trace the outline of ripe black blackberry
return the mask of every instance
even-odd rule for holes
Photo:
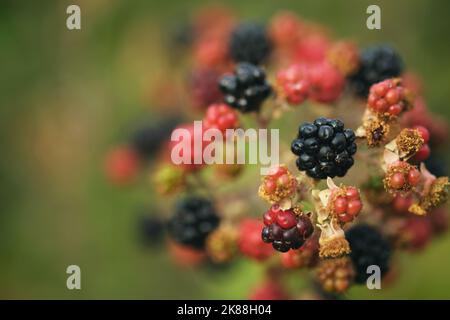
[[[299,249],[312,234],[314,230],[314,228],[309,218],[303,215],[297,217],[292,210],[288,210],[284,211],[279,209],[275,209],[272,207],[264,216],[264,220],[265,226],[262,230],[261,236],[263,241],[267,243],[271,243],[274,249],[281,252],[286,252],[292,249]]]
[[[197,249],[203,249],[204,247],[206,238],[219,224],[219,218],[212,203],[208,199],[197,196],[192,196],[182,199],[177,203],[175,213],[168,223],[168,230],[171,237],[177,242],[184,245],[190,246]]]
[[[270,94],[272,90],[271,87],[266,80],[265,72],[260,68],[249,63],[241,63],[236,66],[234,74],[227,74],[222,77],[219,82],[219,87],[224,94],[224,102],[233,107],[245,113],[246,112],[258,111],[262,103]]]
[[[238,25],[231,34],[229,46],[229,51],[232,58],[235,62],[248,62],[257,65],[263,62],[267,58],[270,53],[272,45],[266,31],[265,27],[259,24],[250,22],[246,22]]]
[[[346,233],[346,238],[350,245],[351,251],[350,256],[355,268],[356,274],[355,282],[360,283],[365,283],[369,275],[367,272],[367,267],[371,265],[375,265],[379,266],[382,276],[388,272],[390,266],[391,250],[391,246],[387,239],[386,240],[379,231],[373,227],[365,224],[357,225],[349,229]]]
[[[356,73],[349,77],[350,85],[357,95],[363,97],[367,97],[370,87],[374,84],[390,78],[397,77],[403,72],[403,61],[397,52],[390,45],[375,45],[367,48],[363,50],[360,56],[360,66]]]
[[[133,149],[140,157],[144,159],[148,159],[155,155],[155,154],[166,140],[168,139],[172,131],[180,121],[177,117],[172,116],[170,117],[163,118],[155,122],[153,119],[151,123],[146,123],[138,127],[132,134],[130,140],[130,144]]]
[[[297,139],[293,140],[291,147],[292,152],[298,156],[296,163],[299,171],[305,171],[307,175],[315,179],[326,179],[328,176],[332,178],[336,176],[343,177],[347,172],[349,168],[353,166],[354,162],[353,155],[357,152],[357,147],[353,130],[344,128],[343,122],[337,119],[318,118],[312,123],[305,123],[300,126]]]

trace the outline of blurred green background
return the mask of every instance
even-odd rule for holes
[[[169,27],[179,20],[186,20],[195,9],[209,2],[205,1],[121,1],[117,0],[75,1],[22,1],[2,0],[0,4],[0,138],[2,149],[0,160],[0,298],[57,298],[70,299],[93,298],[245,298],[249,288],[256,284],[262,271],[256,264],[244,260],[218,273],[206,267],[199,270],[180,270],[172,264],[164,249],[146,249],[139,246],[136,234],[137,205],[151,202],[153,197],[145,176],[136,187],[128,189],[115,188],[105,181],[101,165],[106,151],[124,136],[124,128],[144,112],[143,95],[157,75],[163,73],[168,62],[165,58],[162,43]],[[423,76],[427,101],[431,109],[450,121],[450,62],[450,1],[407,0],[389,1],[342,0],[318,1],[259,0],[225,2],[243,19],[250,18],[265,21],[280,9],[293,10],[305,18],[323,23],[338,36],[353,39],[362,45],[374,42],[390,42],[400,51],[408,68]],[[399,258],[400,272],[395,286],[379,291],[370,291],[361,287],[352,289],[348,296],[354,298],[450,298],[450,235],[434,241],[425,251],[418,254],[404,254]],[[382,10],[382,31],[366,30],[366,9],[369,4],[379,4]],[[69,4],[79,4],[82,12],[82,31],[66,30],[66,9]],[[82,272],[82,290],[69,291],[66,287],[66,267],[71,264],[80,265]]]

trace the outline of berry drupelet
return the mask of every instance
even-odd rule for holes
[[[295,197],[297,189],[297,181],[295,177],[290,173],[286,166],[282,165],[275,167],[271,168],[270,172],[262,178],[262,183],[259,188],[258,192],[260,196],[267,201],[271,203],[279,203],[286,199]]]
[[[257,65],[265,61],[270,54],[272,45],[266,31],[265,27],[256,23],[246,22],[238,25],[232,32],[229,44],[229,52],[232,58],[236,62],[248,62]]]
[[[272,91],[271,87],[266,80],[265,72],[260,68],[249,63],[241,63],[236,66],[234,73],[225,75],[219,80],[219,87],[224,95],[224,102],[234,108],[239,110],[244,113],[247,112],[258,111],[264,100],[270,95]]]
[[[371,265],[376,265],[380,267],[381,275],[382,276],[389,270],[391,254],[391,246],[387,239],[382,236],[378,230],[371,226],[364,224],[357,225],[349,229],[346,233],[346,237],[350,244],[351,251],[350,256],[356,272],[355,282],[360,283],[365,283],[369,274],[367,272],[367,267]]]
[[[192,196],[180,200],[177,204],[175,214],[168,222],[168,231],[172,238],[178,243],[198,249],[203,249],[207,236],[219,225],[219,218],[212,203],[208,200],[202,197]]]
[[[376,46],[369,47],[362,51],[360,55],[360,63],[359,68],[356,73],[349,78],[351,87],[358,96],[362,97],[366,97],[371,86],[376,83],[392,77],[397,77],[403,72],[403,61],[396,51],[391,47],[387,45],[378,45]]]
[[[312,234],[314,230],[314,228],[309,218],[305,215],[297,216],[292,209],[286,210],[281,210],[278,205],[273,205],[264,215],[264,222],[265,226],[262,231],[261,235],[264,242],[271,243],[274,249],[281,252],[286,252],[292,249],[299,249]]]
[[[342,177],[347,173],[348,169],[352,167],[354,163],[353,156],[357,151],[357,147],[353,130],[344,128],[344,123],[337,119],[318,118],[312,123],[305,123],[300,126],[298,136],[291,144],[291,149],[294,154],[298,156],[296,163],[299,171],[305,171],[308,176],[315,179],[324,179],[337,176]]]

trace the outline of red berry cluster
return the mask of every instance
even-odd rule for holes
[[[262,222],[257,219],[252,219],[248,218],[241,221],[239,228],[238,241],[238,245],[240,252],[246,256],[256,260],[261,261],[266,259],[272,256],[273,252],[272,247],[266,243],[263,242],[261,238],[261,231],[264,226]]]
[[[277,75],[277,82],[280,89],[282,93],[286,100],[289,104],[296,105],[300,104],[305,101],[308,95],[309,87],[309,82],[307,78],[306,68],[299,64],[295,64],[285,69],[280,71]]]
[[[168,151],[168,156],[171,156],[173,151],[174,152],[178,151],[178,156],[182,158],[184,157],[184,151],[188,149],[190,150],[190,159],[189,163],[185,163],[181,164],[182,168],[187,171],[193,171],[201,169],[205,164],[203,158],[203,152],[206,147],[212,142],[210,141],[206,141],[203,136],[204,127],[200,130],[194,130],[194,124],[185,124],[178,127],[174,130],[180,129],[184,129],[188,131],[188,135],[180,140],[182,141],[170,141]],[[196,148],[195,144],[200,142],[201,140],[201,148]],[[201,159],[201,163],[196,163],[195,160],[197,158]],[[174,150],[175,147],[178,150]]]
[[[290,269],[294,269],[306,267],[313,267],[318,261],[318,257],[319,245],[317,237],[311,236],[304,244],[303,246],[298,249],[289,251],[281,254],[281,264],[286,268]]]
[[[402,161],[397,161],[389,166],[388,170],[385,177],[385,185],[386,189],[392,192],[405,191],[409,191],[413,187],[417,186],[421,179],[421,173],[416,167],[412,166],[406,162]]]
[[[219,130],[223,133],[225,133],[227,129],[233,129],[239,127],[239,121],[237,112],[233,109],[227,105],[223,103],[214,104],[210,105],[206,111],[206,115],[203,121],[203,126],[204,124],[205,129],[209,129],[214,128]]]
[[[331,103],[337,100],[340,96],[345,86],[345,79],[343,75],[333,66],[326,62],[322,62],[324,63],[316,64],[309,69],[309,77],[310,83],[309,98],[313,101],[321,103]]]
[[[417,151],[413,158],[413,160],[417,162],[421,162],[427,159],[430,155],[430,148],[428,144],[430,138],[430,134],[428,130],[428,129],[423,126],[417,126],[413,128],[417,130],[418,130],[420,134],[424,141],[424,143],[421,148]]]
[[[398,79],[388,79],[381,82],[374,84],[370,89],[368,100],[368,106],[370,110],[376,113],[381,114],[387,114],[391,116],[398,116],[402,111],[406,110],[407,106],[406,98],[405,93],[405,88],[401,85],[401,81]]]
[[[297,105],[302,103],[308,98],[315,102],[324,103],[329,103],[333,102],[339,98],[345,86],[345,77],[333,66],[326,62],[310,65],[294,64],[286,69],[279,72],[277,76],[277,81],[282,95],[289,104]]]
[[[348,187],[337,189],[332,193],[331,198],[331,211],[337,218],[340,222],[344,223],[351,222],[360,212],[362,208],[362,202],[360,198],[360,194],[358,190],[354,187]]]
[[[269,174],[264,177],[261,185],[259,191],[260,196],[265,199],[271,203],[278,203],[284,199],[295,196],[297,185],[297,181],[293,175],[289,172],[286,166],[278,166],[273,168]]]
[[[139,170],[140,164],[138,154],[128,147],[118,147],[111,151],[107,156],[105,166],[106,174],[110,181],[116,184],[121,185],[129,183],[135,178]]]
[[[313,233],[314,229],[310,219],[305,215],[297,216],[292,209],[282,211],[278,205],[274,205],[263,216],[265,226],[262,231],[261,235],[264,242],[268,243],[272,243],[273,248],[281,252],[286,252],[292,249],[299,249]]]

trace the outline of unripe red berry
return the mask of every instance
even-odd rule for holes
[[[344,88],[345,80],[342,74],[334,67],[328,63],[321,63],[311,67],[309,70],[309,77],[310,85],[309,96],[311,100],[322,103],[331,103],[337,100],[340,96]]]
[[[271,245],[263,242],[261,236],[261,232],[264,227],[263,223],[256,219],[247,218],[242,221],[239,227],[238,240],[238,246],[241,252],[245,255],[256,260],[260,261],[264,260],[268,258],[273,254],[273,250]]]
[[[239,122],[237,112],[226,104],[221,103],[219,104],[213,104],[209,106],[206,112],[206,116],[203,121],[204,126],[205,130],[207,129],[214,128],[219,130],[223,133],[225,133],[227,129],[233,129],[239,127]]]
[[[368,107],[374,112],[383,114],[386,113],[390,114],[392,116],[396,116],[400,114],[405,108],[406,101],[405,96],[404,89],[398,79],[388,79],[381,82],[375,84],[371,87],[368,98]]]
[[[111,151],[107,156],[105,166],[106,174],[109,179],[112,183],[119,184],[126,184],[131,182],[135,178],[137,173],[139,169],[139,159],[137,154],[131,149],[127,147],[119,147]]]
[[[284,70],[280,71],[277,75],[277,83],[280,89],[282,94],[285,98],[288,103],[293,105],[297,105],[302,103],[307,97],[309,88],[309,82],[306,70],[302,65],[294,64]]]

